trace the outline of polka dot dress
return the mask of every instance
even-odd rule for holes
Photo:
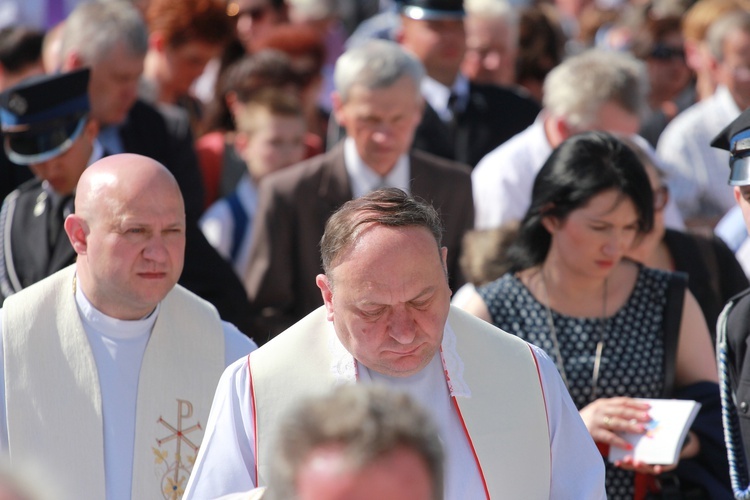
[[[571,317],[551,311],[571,397],[579,410],[592,401],[593,370],[597,344],[602,336],[604,341],[596,397],[626,396],[648,398],[658,398],[662,395],[664,376],[663,372],[664,354],[662,324],[670,273],[646,268],[641,268],[634,290],[625,305],[615,314],[605,319]],[[544,349],[555,363],[559,363],[549,327],[546,309],[514,275],[507,274],[501,278],[479,289],[496,326]],[[633,474],[610,466],[607,461],[606,489],[609,499],[632,499],[634,494]]]

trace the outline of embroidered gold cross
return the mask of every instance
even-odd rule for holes
[[[202,428],[199,422],[189,428],[183,429],[182,424],[183,419],[191,418],[193,413],[193,405],[188,401],[178,399],[178,423],[176,428],[168,423],[160,416],[158,422],[174,433],[162,439],[156,439],[160,448],[162,444],[172,440],[177,439],[177,455],[180,456],[181,444],[183,441],[197,453],[198,447],[186,437],[186,434]]]
[[[160,447],[169,441],[176,440],[176,455],[175,453],[176,465],[174,468],[173,484],[178,486],[180,469],[184,467],[182,463],[181,447],[183,442],[195,452],[198,451],[199,446],[192,442],[186,435],[202,428],[199,422],[194,425],[187,428],[183,428],[183,419],[188,419],[192,417],[193,411],[192,403],[188,401],[178,399],[178,415],[177,426],[175,427],[168,423],[160,415],[158,422],[171,431],[172,434],[162,439],[156,439],[157,443]],[[179,499],[179,496],[174,497]]]

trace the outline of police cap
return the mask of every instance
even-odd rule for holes
[[[462,19],[465,14],[463,4],[463,0],[402,0],[401,5],[401,13],[410,18],[420,20],[457,19]]]
[[[68,150],[83,131],[90,108],[88,93],[89,69],[83,69],[68,73],[33,77],[26,80],[0,94],[0,129],[4,138],[5,151],[11,161],[18,164],[26,165],[44,162],[61,154]]]

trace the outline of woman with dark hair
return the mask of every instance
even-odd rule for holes
[[[646,268],[624,257],[639,237],[651,229],[653,222],[653,196],[646,170],[632,150],[610,134],[589,131],[570,138],[554,150],[535,180],[531,206],[521,222],[518,237],[508,252],[512,271],[478,290],[465,308],[501,328],[543,348],[556,364],[587,427],[604,454],[609,446],[630,449],[620,432],[645,433],[650,419],[648,405],[634,398],[676,397],[673,390],[707,383],[709,392],[716,391],[717,374],[708,329],[694,297],[686,289],[682,275]],[[649,480],[635,478],[634,472],[655,476],[675,466],[651,465],[628,458],[607,466],[607,490],[609,499],[641,498]],[[703,435],[691,431],[679,458],[696,457],[705,444]]]

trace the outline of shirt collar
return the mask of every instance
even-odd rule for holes
[[[440,83],[428,76],[423,77],[421,84],[421,93],[427,102],[440,117],[444,121],[449,121],[453,118],[452,114],[453,110],[449,109],[449,100],[452,94],[456,96],[456,102],[453,107],[454,110],[459,110],[463,111],[468,103],[470,91],[470,87],[468,79],[459,72],[453,84],[450,88]]]
[[[356,145],[353,138],[347,137],[344,143],[344,158],[345,166],[351,185],[353,197],[358,198],[380,187],[393,187],[401,189],[406,192],[410,193],[410,167],[408,155],[402,154],[397,160],[395,165],[384,178],[379,175],[363,162],[356,149]]]
[[[95,308],[85,295],[80,286],[76,286],[75,295],[76,302],[83,325],[85,330],[94,331],[107,337],[124,340],[133,339],[150,334],[159,313],[160,303],[152,313],[141,319],[135,320],[120,320],[107,315]]]

